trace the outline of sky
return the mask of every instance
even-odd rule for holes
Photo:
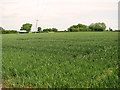
[[[107,26],[107,28],[111,27],[113,29],[118,29],[118,1],[120,0],[0,0],[0,27],[2,27],[7,30],[15,30],[19,31],[22,25],[26,23],[30,23],[34,25],[32,27],[32,31],[36,31],[36,21],[38,18],[38,26],[42,27],[42,29],[49,28],[56,28],[60,30],[67,30],[70,26],[80,24],[90,25],[91,23],[104,22]]]

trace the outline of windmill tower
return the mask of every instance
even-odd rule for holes
[[[38,22],[39,20],[37,18],[36,23],[36,31],[35,32],[39,31],[38,30]]]
[[[40,20],[36,19],[36,21],[35,32],[39,31],[38,30],[38,21]],[[39,2],[40,1],[36,0],[36,11],[39,6]],[[36,16],[38,19],[37,13]]]

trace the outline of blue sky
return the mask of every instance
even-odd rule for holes
[[[32,23],[33,25],[32,30],[35,30],[35,26],[36,20],[37,18],[39,20],[38,25],[39,26],[43,28],[50,28],[54,27],[59,29],[60,30],[66,30],[69,26],[80,23],[82,24],[89,25],[92,23],[101,22],[105,22],[108,27],[107,28],[112,27],[110,28],[117,29],[118,27],[118,1],[120,0],[0,0],[0,12],[2,13],[0,17],[0,26],[2,26],[4,28],[9,30],[10,29],[19,30],[23,23]]]

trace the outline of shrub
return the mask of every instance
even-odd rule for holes
[[[18,33],[16,30],[2,30],[2,34],[11,34]]]
[[[57,32],[59,30],[55,28],[46,28],[48,29],[43,29],[43,32]]]

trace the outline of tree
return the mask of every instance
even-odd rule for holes
[[[52,30],[49,28],[45,29],[43,29],[43,32],[47,32]]]
[[[105,23],[93,23],[91,24],[90,24],[89,28],[93,31],[105,31],[106,27]]]
[[[43,29],[41,27],[38,27],[38,32],[39,32]]]
[[[53,33],[54,32],[57,32],[59,30],[55,28],[52,28]]]
[[[44,32],[57,32],[59,30],[55,28],[46,28],[48,29],[43,29]]]
[[[109,30],[109,31],[113,31],[110,27]]]
[[[3,30],[5,30],[1,27],[0,26],[0,31]]]
[[[84,31],[88,31],[89,30],[88,26],[81,24],[77,24],[79,25],[74,25],[69,28],[68,27],[68,31],[73,32]]]
[[[25,31],[30,32],[32,25],[33,24],[27,23],[25,24],[23,24],[20,30],[27,30]]]
[[[67,30],[64,30],[64,32],[67,32]]]
[[[92,31],[96,31],[93,29],[95,28],[95,24],[93,23],[89,25],[89,29]]]
[[[4,32],[5,31],[1,26],[0,29],[0,34]]]
[[[17,33],[17,31],[15,30],[4,30],[3,28],[2,33],[3,34],[10,34]]]

